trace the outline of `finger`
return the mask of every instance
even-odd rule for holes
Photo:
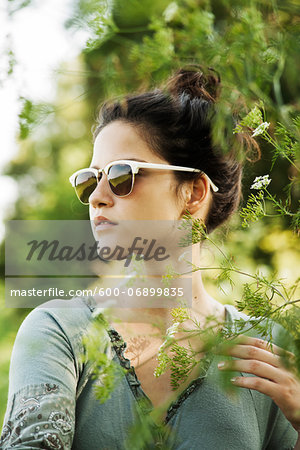
[[[275,344],[271,343],[260,338],[257,338],[243,335],[239,335],[235,341],[237,344],[244,345],[250,345],[254,347],[262,349],[275,354],[282,357],[283,356],[288,357],[294,359],[295,355],[287,350],[283,349]]]
[[[221,370],[225,370],[236,371],[247,373],[260,377],[268,379],[276,383],[284,383],[287,375],[285,371],[264,362],[255,360],[243,360],[239,360],[227,361],[223,361],[218,364],[218,368]]]
[[[291,422],[295,429],[300,430],[299,404],[299,393],[300,395],[299,386],[299,381],[293,378],[292,377],[286,385],[280,385],[273,382],[272,381],[257,377],[248,377],[238,376],[231,379],[231,382],[236,386],[255,390],[270,397],[278,406],[282,411],[288,420]]]
[[[268,396],[274,400],[278,395],[278,385],[272,381],[257,377],[246,377],[240,376],[238,377],[234,377],[230,380],[235,386],[244,387],[242,388],[252,389],[262,393]]]
[[[223,354],[238,358],[245,359],[255,360],[265,362],[275,367],[280,367],[282,366],[280,357],[264,349],[259,348],[251,345],[244,345],[238,344],[231,347],[227,347],[223,352],[218,351],[218,354]]]

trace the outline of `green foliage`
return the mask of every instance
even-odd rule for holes
[[[233,270],[236,269],[237,271],[237,269],[234,264],[234,258],[232,257],[226,257],[221,260],[220,265],[220,270],[216,280],[217,283],[220,290],[221,289],[222,291],[222,285],[225,281],[229,282],[233,289],[234,283],[231,276]]]
[[[147,402],[142,399],[138,401],[137,416],[134,425],[130,428],[127,440],[126,439],[125,446],[126,450],[149,450],[153,449],[170,450],[172,434],[170,430],[160,419],[160,411],[156,410],[152,411],[149,415],[149,407]]]
[[[240,122],[235,128],[233,132],[238,133],[243,131],[243,127],[246,127],[252,129],[259,127],[263,122],[263,116],[261,111],[258,106],[255,106]]]
[[[231,326],[222,327],[221,333],[212,333],[213,326],[205,326],[201,328],[195,322],[194,331],[202,343],[209,362],[209,352],[213,352],[220,344],[225,345],[227,341],[231,342],[242,333],[256,332],[272,344],[274,322],[284,326],[284,332],[280,334],[276,344],[285,349],[291,349],[295,350],[298,344],[300,334],[299,321],[300,307],[299,309],[300,298],[295,297],[299,291],[300,278],[289,288],[280,280],[273,276],[269,277],[259,273],[254,275],[242,271],[233,263],[232,258],[225,255],[222,250],[222,258],[219,268],[221,281],[227,280],[231,281],[231,276],[233,272],[251,279],[252,283],[246,282],[243,286],[243,292],[241,298],[234,303],[241,312],[246,312],[249,318],[237,321]],[[171,378],[173,387],[178,388],[180,384],[184,382],[193,368],[198,364],[195,353],[191,347],[181,347],[174,335],[179,331],[185,332],[184,323],[190,316],[183,314],[184,310],[174,311],[173,324],[167,331],[166,340],[159,350],[158,357],[159,364],[154,375],[159,376],[167,370],[171,369]],[[295,354],[294,368],[300,374],[299,349]],[[265,185],[269,183],[269,179],[265,178],[259,181]],[[193,221],[197,227],[197,221],[186,215],[186,220]],[[201,358],[200,367],[204,364],[206,359]],[[207,235],[208,240],[213,243],[212,239]],[[200,267],[192,270],[203,270]],[[213,318],[206,319],[213,322]],[[217,249],[218,245],[214,244]]]
[[[72,27],[79,29],[89,30],[91,36],[86,45],[86,50],[90,50],[99,45],[99,40],[110,39],[117,28],[113,26],[113,22],[109,18],[109,5],[107,1],[103,0],[79,0],[75,6],[72,17],[67,20],[66,25],[67,29]]]
[[[232,114],[245,116],[234,132],[250,131],[262,141],[262,158],[259,167],[248,166],[245,175],[253,180],[258,173],[269,173],[272,168],[272,194],[265,186],[248,198],[247,177],[244,190],[245,204],[241,214],[247,233],[241,231],[238,225],[225,243],[225,249],[235,245],[236,260],[221,250],[218,241],[207,235],[204,225],[198,220],[186,225],[190,233],[183,245],[206,241],[221,254],[216,268],[201,267],[203,272],[216,271],[214,282],[225,292],[224,286],[228,283],[239,293],[237,307],[250,315],[250,321],[240,320],[217,335],[211,325],[201,328],[195,323],[195,329],[204,344],[206,358],[220,343],[232,345],[238,333],[255,330],[267,338],[272,339],[272,319],[289,331],[280,335],[276,344],[295,352],[295,367],[300,374],[299,318],[299,280],[289,288],[275,279],[273,273],[277,267],[274,258],[281,259],[283,250],[262,250],[262,241],[272,232],[270,223],[259,219],[271,216],[278,226],[277,242],[285,238],[284,229],[287,218],[296,233],[300,228],[300,212],[296,203],[299,192],[296,177],[298,172],[300,115],[298,54],[300,49],[297,29],[299,16],[292,3],[262,0],[240,1],[179,0],[175,2],[156,0],[121,0],[109,2],[100,0],[78,0],[74,5],[74,12],[67,25],[90,31],[90,35],[86,49],[75,63],[61,68],[55,106],[22,99],[23,108],[20,114],[20,153],[5,171],[19,183],[19,198],[10,217],[21,219],[77,219],[88,218],[88,210],[78,203],[68,182],[68,176],[78,168],[88,165],[92,146],[90,131],[96,106],[106,98],[155,86],[165,79],[171,71],[187,63],[198,63],[215,68],[221,75],[223,88],[215,121],[213,139],[226,150],[233,129]],[[87,357],[94,362],[99,400],[104,402],[124,374],[106,355],[105,323],[100,322],[86,342]],[[191,369],[198,366],[205,373],[205,357],[200,360],[191,348],[181,347],[170,329],[159,355],[158,376],[170,367],[173,372],[172,382],[175,388],[185,381]],[[133,432],[127,448],[134,449],[157,447],[165,449],[164,433],[145,413]],[[173,310],[174,323],[179,323],[178,329],[184,333],[184,322],[189,319],[184,309]],[[11,13],[29,5],[31,0],[10,0]],[[240,269],[240,262],[247,251],[252,262],[253,272]],[[257,272],[257,266],[262,259],[271,276],[263,276]],[[8,73],[14,69],[15,63],[12,49],[8,49],[9,60]],[[10,339],[14,332],[13,323],[19,324],[18,312],[11,315]],[[170,270],[166,278],[178,275]],[[226,302],[232,301],[233,294],[226,297]],[[242,277],[252,281],[243,284]],[[7,372],[8,358],[3,366]],[[291,180],[285,190],[282,185]],[[255,233],[261,234],[260,242]]]
[[[150,30],[154,30],[151,36],[146,36],[144,37],[142,46],[137,44],[133,46],[129,57],[131,62],[136,63],[136,70],[139,77],[141,79],[147,74],[157,72],[161,67],[161,61],[168,61],[175,58],[174,39],[172,30],[167,28],[161,27],[161,22],[157,21],[156,23],[152,23]],[[141,65],[140,55],[141,57],[141,51],[144,52],[144,57]]]
[[[163,374],[169,368],[171,372],[171,386],[175,391],[180,385],[180,384],[185,382],[193,369],[197,364],[197,360],[195,359],[195,355],[191,347],[187,348],[179,345],[174,341],[171,345],[169,342],[170,347],[169,351],[171,354],[171,356],[164,352],[164,348],[161,348],[158,354],[158,366],[153,374],[157,377]]]
[[[83,341],[85,352],[82,356],[85,363],[93,361],[93,378],[97,380],[94,386],[95,393],[100,403],[105,403],[117,385],[125,374],[126,370],[120,366],[120,364],[113,361],[112,356],[107,350],[109,343],[109,338],[106,330],[108,329],[108,323],[102,314],[99,314],[94,320],[87,334],[84,336]]]
[[[171,315],[173,319],[174,322],[177,322],[182,323],[187,320],[190,319],[190,316],[187,309],[186,308],[178,307],[177,308],[173,308],[171,311]]]
[[[244,227],[248,226],[250,222],[254,222],[259,219],[265,215],[264,193],[261,189],[256,195],[252,194],[248,197],[247,203],[245,207],[241,209],[240,215],[243,220],[242,225]]]
[[[19,115],[20,137],[22,140],[28,137],[31,130],[36,126],[42,123],[48,116],[53,111],[53,107],[51,105],[43,104],[35,104],[31,101],[22,97],[23,103],[23,107]]]
[[[160,347],[157,356],[158,364],[154,372],[154,376],[159,377],[170,369],[171,386],[174,391],[187,381],[194,368],[197,367],[197,377],[204,377],[210,364],[212,356],[211,351],[220,341],[220,333],[215,333],[214,326],[216,323],[216,319],[210,316],[206,318],[206,322],[207,326],[202,327],[197,321],[191,318],[188,309],[180,307],[171,309],[172,320],[173,324],[166,330],[166,334],[164,342]],[[193,349],[189,340],[186,346],[180,345],[181,339],[188,339],[191,337],[199,336],[199,342],[202,342],[201,358],[197,357],[200,354],[198,350]],[[193,323],[193,329],[186,328],[185,324],[187,320]],[[180,333],[180,338],[174,336]]]
[[[242,298],[236,302],[237,308],[242,311],[246,311],[254,317],[259,317],[263,315],[264,316],[269,314],[271,310],[270,300],[266,293],[262,291],[262,286],[257,287],[256,282],[254,285],[254,290],[252,286],[245,282],[244,286],[244,290]]]
[[[299,128],[300,122],[300,115],[293,119],[293,127],[287,130],[287,127],[280,123],[276,125],[274,134],[276,135],[278,139],[275,143],[273,156],[272,161],[272,166],[274,165],[278,157],[280,156],[290,161],[295,159],[300,156]]]
[[[189,375],[193,369],[197,364],[192,348],[186,348],[175,343],[171,347],[170,352],[171,350],[172,356],[170,363],[171,377],[171,385],[174,390],[178,388],[181,383],[185,382]]]
[[[163,276],[162,274],[162,281],[165,287],[167,287],[167,288],[171,286],[171,283],[173,279],[178,277],[179,276],[178,272],[175,271],[172,265],[167,265],[166,268],[166,272]]]
[[[270,144],[271,144],[273,153],[271,171],[279,155],[284,158],[290,163],[294,170],[299,175],[300,168],[296,164],[297,159],[300,155],[300,149],[299,132],[298,127],[300,120],[298,115],[293,121],[291,129],[279,122],[275,128],[275,133],[276,139],[271,136],[268,131],[270,123],[263,121],[263,116],[261,111],[256,105],[240,122],[236,127],[234,133],[242,133],[244,126],[251,129],[256,128],[253,132],[253,136],[259,136]],[[285,216],[291,218],[291,223],[295,232],[299,233],[299,206],[295,212],[291,211],[290,207],[292,192],[292,185],[296,183],[296,175],[284,190],[288,193],[286,200],[277,199],[276,195],[272,195],[267,188],[270,182],[269,175],[261,177],[256,177],[250,189],[258,189],[259,191],[256,195],[252,194],[248,197],[246,206],[241,210],[240,215],[243,220],[242,226],[248,226],[250,222],[254,222],[264,216],[268,216],[266,209],[266,204],[265,200],[268,200],[279,215]]]
[[[6,86],[5,85],[6,80],[14,73],[14,70],[17,62],[16,59],[14,51],[12,48],[12,37],[9,33],[6,37],[6,42],[9,42],[9,46],[7,46],[7,48],[2,50],[1,64],[2,66],[0,77],[0,87]]]
[[[32,2],[32,0],[8,0],[8,10],[10,15],[12,15],[22,9],[29,6]]]
[[[179,243],[179,246],[185,247],[202,241],[208,237],[206,230],[206,227],[203,221],[199,219],[193,219],[192,215],[187,211],[182,217],[183,221],[178,228],[181,230],[187,230],[185,235]]]
[[[251,129],[255,128],[252,136],[260,136],[265,140],[272,145],[273,149],[272,150],[273,153],[271,171],[279,155],[280,156],[286,159],[299,171],[293,160],[300,156],[299,128],[300,116],[295,117],[292,121],[289,129],[281,123],[277,123],[274,133],[277,139],[272,138],[267,131],[271,123],[263,122],[263,118],[261,112],[256,105],[250,112],[235,128],[234,133],[243,132],[243,127],[247,127]]]
[[[299,210],[293,215],[291,225],[294,230],[300,230],[300,210]]]

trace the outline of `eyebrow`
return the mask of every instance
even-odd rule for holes
[[[126,159],[139,162],[146,162],[144,163],[149,162],[144,160],[133,158],[124,158],[126,161]]]
[[[122,158],[125,160],[129,160],[133,161],[142,162],[148,163],[149,162],[144,160],[133,158]],[[98,169],[98,167],[94,166],[90,166],[90,168],[93,168]],[[115,160],[116,162],[119,160]]]

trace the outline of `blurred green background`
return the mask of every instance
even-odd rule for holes
[[[72,61],[62,65],[58,71],[56,101],[52,104],[32,102],[30,98],[22,99],[23,107],[20,117],[19,153],[6,167],[5,173],[15,179],[19,186],[18,198],[7,219],[88,219],[88,208],[79,203],[68,181],[69,175],[79,168],[89,165],[92,149],[91,127],[95,122],[97,107],[106,99],[119,96],[128,92],[144,90],[162,83],[172,71],[186,64],[197,63],[212,67],[220,73],[223,86],[220,105],[221,114],[216,127],[216,139],[221,140],[224,133],[233,132],[225,115],[232,110],[245,115],[257,102],[264,101],[266,120],[271,122],[271,132],[276,122],[281,122],[289,128],[300,109],[300,76],[299,43],[300,14],[298,1],[190,0],[171,1],[167,0],[75,0],[73,4],[73,11],[66,25],[70,32],[75,28],[88,30],[90,37],[85,49]],[[299,240],[287,217],[261,220],[245,230],[237,214],[215,237],[227,253],[233,255],[236,265],[246,272],[254,273],[258,270],[267,275],[275,274],[290,286],[299,276]],[[286,187],[295,173],[293,166],[279,157],[271,172],[272,148],[261,141],[261,159],[255,162],[257,154],[245,154],[244,193],[244,204],[250,192],[249,187],[256,176],[269,174],[272,180],[270,191],[284,201],[287,196]],[[7,397],[9,358],[17,329],[29,310],[10,309],[4,306],[4,281],[2,277],[0,288],[1,299],[0,312],[0,423],[2,423]],[[215,274],[205,274],[211,294],[224,303],[232,303],[240,296],[243,279],[236,276],[234,289],[226,281],[220,288],[215,284]],[[299,183],[294,183],[290,193],[290,209],[297,211],[299,199]],[[12,1],[16,9],[27,8],[30,2]],[[4,242],[1,246],[1,266],[4,273]]]

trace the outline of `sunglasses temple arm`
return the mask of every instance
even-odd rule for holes
[[[179,166],[171,166],[169,167],[173,167],[174,170],[184,171],[200,173],[204,176],[206,177],[209,182],[211,187],[214,192],[218,192],[219,190],[219,189],[213,182],[207,174],[199,169],[188,168]]]

